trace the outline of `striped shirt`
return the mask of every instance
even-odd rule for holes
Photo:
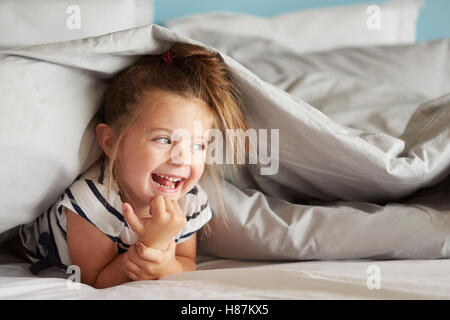
[[[29,223],[20,226],[20,236],[27,255],[32,262],[30,270],[33,274],[37,274],[42,270],[54,266],[66,269],[72,264],[67,244],[66,207],[94,225],[116,244],[119,254],[127,251],[129,247],[137,241],[138,237],[125,220],[122,211],[122,203],[117,183],[112,179],[110,197],[106,199],[107,195],[109,176],[101,162],[96,162],[86,171],[77,177],[74,181],[48,210]],[[186,215],[187,222],[184,228],[174,237],[175,243],[179,244],[187,240],[213,217],[213,213],[210,209],[206,193],[199,184],[197,184],[178,201],[180,207]]]

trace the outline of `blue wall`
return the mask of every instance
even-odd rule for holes
[[[367,0],[264,0],[165,0],[153,0],[155,9],[155,23],[162,24],[165,19],[178,17],[189,14],[216,11],[231,11],[266,16],[271,16],[297,10],[338,5],[353,4],[357,4],[386,2],[378,0],[373,1]],[[444,37],[450,37],[450,0],[423,0],[425,5],[420,12],[417,33],[417,39],[419,42]]]

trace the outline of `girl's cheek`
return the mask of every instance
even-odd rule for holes
[[[191,171],[193,172],[192,177],[192,181],[195,183],[197,183],[200,179],[204,171],[204,165],[198,165]]]
[[[149,146],[142,150],[141,156],[142,156],[148,159],[155,159],[155,160],[159,159],[163,159],[168,156],[170,156],[170,150],[167,149],[169,148],[163,148],[156,146]]]

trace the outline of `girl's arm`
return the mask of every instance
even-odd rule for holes
[[[127,275],[123,267],[124,259],[127,259],[127,254],[118,255],[116,244],[103,233],[95,226],[70,210],[66,208],[67,230],[67,240],[72,263],[81,269],[81,282],[96,288],[104,288],[113,286],[132,281]],[[178,267],[172,266],[172,271],[161,269],[161,275],[168,273],[188,271],[196,271],[196,233],[190,239],[176,246],[175,256]]]
[[[129,250],[123,254],[123,267],[126,274],[131,280],[154,280],[159,279],[168,275],[188,271],[196,271],[196,265],[195,257],[196,253],[196,233],[190,239],[180,244],[176,245],[173,240],[168,248],[163,251],[146,246],[140,241],[130,246]]]
[[[80,268],[81,272],[81,282],[96,288],[105,288],[131,281],[122,269],[122,261],[124,255],[118,255],[116,244],[103,233],[95,226],[70,210],[66,208],[67,228],[67,241],[72,263]]]
[[[196,257],[197,237],[197,233],[194,233],[189,239],[184,242],[177,245],[175,253],[176,259],[180,264],[184,272],[185,271],[196,271]]]

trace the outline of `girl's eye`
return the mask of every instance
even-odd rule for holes
[[[170,144],[170,139],[166,137],[161,137],[154,140],[157,141],[164,141],[160,143],[165,144]],[[166,142],[166,143],[164,142],[165,140]]]
[[[205,149],[207,147],[204,144],[200,143],[196,144],[195,143],[193,147],[195,151],[201,151]]]
[[[157,138],[153,140],[159,142],[157,143],[166,144],[170,144],[171,142],[170,138],[166,137],[159,137],[161,138]],[[193,145],[193,149],[196,151],[201,151],[205,149],[206,147],[206,145],[202,143],[198,143]]]

